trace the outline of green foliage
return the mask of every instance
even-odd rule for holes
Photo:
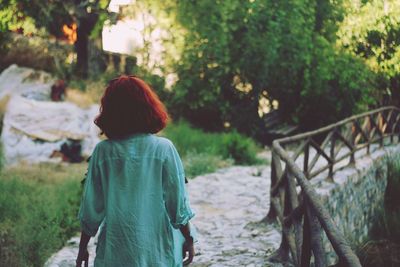
[[[67,45],[49,41],[48,39],[35,36],[36,37],[28,37],[23,35],[11,33],[4,34],[4,42],[2,46],[0,41],[0,52],[2,53],[2,57],[0,57],[0,72],[12,64],[16,64],[19,66],[28,67],[41,70],[44,70],[51,73],[57,77],[65,79],[69,75],[68,68],[69,63],[67,56],[73,52],[73,48]]]
[[[81,91],[85,91],[87,87],[88,81],[87,81],[80,79],[72,79],[74,80],[70,80],[68,85],[70,86],[68,87],[79,89]]]
[[[91,27],[90,32],[96,24],[99,14],[106,12],[106,8],[108,5],[109,1],[36,1],[22,1],[18,1],[17,9],[24,16],[28,16],[34,19],[33,21],[38,28],[44,27],[49,33],[57,37],[63,37],[62,29],[63,25],[70,25],[75,22],[76,23],[80,22],[81,19],[93,17],[94,23]],[[90,27],[89,25],[78,25],[81,27]]]
[[[193,128],[187,123],[181,121],[170,125],[161,133],[173,142],[180,154],[186,168],[186,172],[189,176],[193,176],[213,171],[216,169],[234,164],[255,164],[260,163],[256,156],[260,149],[253,140],[236,132],[220,133],[207,133],[201,130]]]
[[[79,180],[80,176],[71,177],[71,174],[60,175],[56,167],[41,167],[40,169],[30,168],[24,171],[19,170],[7,171],[0,175],[0,266],[42,266],[49,256],[64,245],[65,241],[79,230],[77,215],[81,192]]]
[[[375,74],[366,67],[362,60],[358,59],[346,52],[342,51],[335,51],[331,44],[324,38],[320,36],[315,36],[312,57],[312,63],[309,72],[309,78],[306,85],[302,88],[301,95],[296,111],[296,118],[303,129],[319,128],[327,124],[332,123],[344,118],[367,110],[369,105],[374,103],[373,93],[374,93]]]
[[[324,125],[365,109],[371,102],[371,88],[375,85],[374,76],[364,67],[364,63],[353,56],[338,49],[331,43],[335,40],[339,22],[344,19],[345,1],[328,2],[324,1],[241,1],[237,0],[217,1],[185,1],[176,5],[177,21],[185,30],[182,55],[177,62],[175,68],[179,78],[173,89],[173,93],[170,102],[170,109],[175,117],[184,117],[195,125],[210,130],[224,130],[224,124],[228,123],[234,128],[251,136],[257,136],[263,127],[259,114],[260,100],[266,100],[272,108],[272,101],[278,101],[279,109],[287,121],[298,123],[306,130]]]
[[[0,33],[5,32],[9,30],[14,31],[19,31],[29,35],[37,32],[35,25],[35,21],[31,17],[27,16],[19,9],[18,5],[18,1],[14,0],[8,1],[0,1]]]
[[[169,124],[165,130],[163,130],[162,135],[164,135],[172,141],[183,158],[189,153],[204,153],[217,155],[219,151],[219,148],[222,144],[221,135],[216,133],[207,133],[201,130],[193,128],[186,122],[181,121]]]
[[[3,148],[3,144],[4,143],[0,142],[0,174],[3,169],[5,164],[4,152]],[[0,118],[2,121],[3,117],[3,114],[0,114]],[[0,125],[0,131],[2,131],[2,129],[3,125]]]
[[[358,5],[351,5],[348,13],[340,27],[338,34],[338,44],[359,57],[363,58],[369,67],[375,72],[381,75],[381,95],[389,94],[394,104],[400,104],[400,2],[396,0],[390,0],[384,1],[374,0]]]
[[[227,134],[223,136],[221,151],[223,156],[227,158],[232,158],[236,164],[255,164],[260,162],[256,156],[258,149],[254,141],[234,131],[234,132]]]
[[[95,25],[92,31],[91,30],[90,38],[93,39],[101,37],[102,32],[104,24],[107,20],[112,20],[110,21],[114,22],[116,17],[113,13],[110,14],[106,11],[110,2],[110,0],[99,0],[97,5],[94,6],[94,12],[98,12],[98,20]],[[89,6],[91,2],[92,4],[94,3],[89,1]]]
[[[233,161],[229,159],[224,159],[222,156],[205,153],[200,153],[188,152],[183,159],[183,161],[185,172],[188,178],[192,178],[202,174],[211,173],[215,171],[219,168],[227,167],[233,165]]]
[[[270,66],[271,62],[263,60],[271,54],[261,53],[263,48],[269,47],[266,37],[273,37],[273,34],[266,36],[259,28],[257,34],[244,34],[250,31],[256,32],[258,26],[251,19],[268,11],[268,7],[256,6],[258,2],[247,2],[232,0],[230,1],[217,1],[186,2],[178,4],[178,20],[185,29],[184,41],[185,46],[176,68],[179,78],[174,88],[174,93],[172,101],[173,113],[176,117],[182,114],[194,124],[210,130],[222,130],[224,123],[228,121],[235,127],[239,127],[240,123],[234,119],[248,114],[246,128],[251,129],[251,125],[257,124],[259,120],[257,116],[258,104],[256,100],[261,87],[256,86],[256,81],[251,81],[247,74],[256,71],[252,77],[256,77],[263,70],[265,65]],[[253,90],[243,92],[234,88],[240,84],[253,84]],[[252,69],[246,68],[245,63]],[[259,79],[265,78],[259,75]]]

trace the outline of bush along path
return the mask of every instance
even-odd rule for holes
[[[280,233],[272,226],[260,222],[267,212],[269,208],[270,166],[234,166],[229,168],[221,169],[214,173],[196,177],[188,182],[188,188],[191,205],[196,214],[192,222],[198,231],[198,242],[196,246],[196,255],[191,266],[210,266],[214,267],[221,266],[282,266],[268,262],[268,257],[280,246]],[[52,256],[46,263],[45,267],[61,267],[74,266],[75,259],[78,249],[79,237],[75,237],[68,242],[67,246]],[[89,266],[93,266],[93,261],[95,253],[95,241],[88,246],[91,258]]]

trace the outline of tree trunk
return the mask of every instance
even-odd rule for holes
[[[77,19],[77,40],[75,44],[75,48],[77,55],[77,59],[76,74],[80,77],[85,79],[88,77],[89,59],[89,53],[88,49],[89,45],[89,37],[98,20],[99,16],[97,13],[92,12],[88,13],[87,9],[83,6],[81,6],[77,13],[78,14]]]
[[[391,104],[396,106],[399,107],[400,107],[400,75],[398,76],[392,77],[390,82],[391,86],[390,90],[392,95],[391,98]]]
[[[84,27],[78,26],[77,31],[77,40],[75,44],[75,49],[77,54],[77,58],[76,73],[79,77],[86,79],[88,75],[88,69],[89,65],[88,60],[88,51],[89,33],[87,27],[83,26]],[[81,21],[80,25],[83,22]]]

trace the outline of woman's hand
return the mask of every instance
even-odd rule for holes
[[[194,250],[193,239],[194,238],[190,237],[184,242],[182,250],[183,260],[183,265],[185,266],[190,264],[193,260],[194,254],[195,254]]]
[[[76,261],[76,267],[81,267],[83,262],[85,262],[85,263],[84,267],[88,267],[89,261],[89,254],[87,248],[85,249],[79,249],[78,255]]]
[[[83,262],[85,262],[85,263],[84,267],[88,267],[89,257],[89,252],[88,254],[87,246],[91,237],[82,231],[80,240],[79,249],[78,255],[76,261],[76,267],[81,267]]]

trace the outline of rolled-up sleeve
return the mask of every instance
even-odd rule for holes
[[[91,236],[95,236],[102,221],[103,221],[105,214],[104,202],[104,197],[100,173],[97,161],[96,148],[91,158],[90,159],[84,187],[82,199],[78,215],[81,225],[81,229],[87,234]]]
[[[165,158],[163,164],[163,193],[166,209],[172,225],[175,229],[177,229],[184,225],[186,225],[190,219],[194,217],[194,214],[190,207],[189,200],[187,192],[185,188],[185,176],[182,163],[178,153],[176,149],[171,142],[169,145],[165,155]]]

